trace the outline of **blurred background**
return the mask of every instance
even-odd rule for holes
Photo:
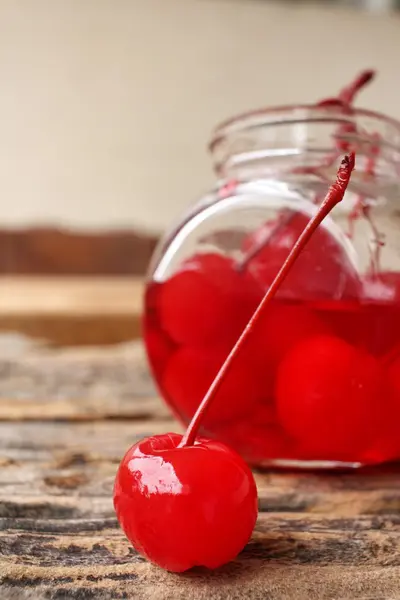
[[[156,238],[185,208],[213,184],[213,175],[206,147],[211,128],[222,119],[250,108],[294,102],[312,102],[335,93],[362,68],[372,67],[378,70],[377,82],[362,93],[362,105],[400,118],[398,59],[400,52],[400,14],[397,0],[334,1],[202,0],[4,0],[0,1],[0,71],[2,86],[0,97],[0,272],[7,273],[119,274],[144,272]]]
[[[358,96],[356,104],[400,119],[400,0],[318,0],[0,0],[0,556],[0,598],[120,598],[125,597],[172,598],[174,581],[152,574],[114,530],[111,498],[116,468],[131,443],[151,434],[177,430],[166,403],[160,401],[141,340],[145,272],[160,235],[216,183],[207,146],[214,125],[244,110],[290,103],[313,103],[336,94],[363,69],[377,69],[377,79]],[[359,485],[348,473],[341,480],[292,475],[259,480],[262,510],[272,511],[273,535],[263,539],[264,524],[242,562],[226,572],[236,596],[237,583],[246,591],[245,572],[256,595],[268,581],[265,598],[289,597],[288,574],[296,573],[294,597],[350,597],[388,598],[389,588],[398,600],[398,556],[395,546],[400,510],[399,469],[361,476]],[[396,405],[400,392],[400,273],[390,273],[388,288],[398,294],[388,312],[355,310],[352,302],[327,306],[327,324],[305,306],[272,314],[271,341],[262,339],[254,361],[239,363],[238,386],[228,383],[234,409],[240,408],[236,387],[254,412],[238,412],[245,435],[263,450],[271,447],[272,456],[290,456],[282,426],[274,420],[273,373],[265,374],[265,407],[252,396],[264,357],[277,368],[277,357],[308,333],[316,337],[335,326],[367,348],[367,340],[392,343],[380,367],[366,351],[355,355],[347,342],[327,336],[327,363],[317,360],[317,393],[338,374],[337,387],[327,388],[327,410],[341,393],[339,408],[352,424],[363,399],[371,418],[360,415],[361,425],[375,421],[375,392],[382,371],[382,411],[389,426],[376,420],[378,443],[356,461],[399,456]],[[226,312],[233,326],[245,324],[235,316],[250,307],[246,293],[239,294],[238,314],[224,301],[238,281],[222,267],[221,290],[216,287],[217,311],[213,316],[213,284],[194,288],[198,303],[188,300],[186,306],[206,307],[205,317],[166,303],[185,325],[191,317],[201,333],[202,322],[209,314],[217,336],[206,342],[204,356],[162,328],[155,313],[155,286],[149,287],[146,340],[160,379],[168,362],[169,382],[188,387],[187,399],[192,401],[211,373],[209,366],[225,346],[219,319]],[[340,245],[327,235],[326,251],[304,264],[313,274],[326,271],[328,286],[342,285]],[[202,580],[200,571],[181,580],[187,598],[231,594],[227,581]],[[321,441],[328,422],[317,409],[315,421],[298,420]],[[400,209],[390,223],[397,267],[400,255]],[[354,388],[360,375],[353,408],[345,406],[346,390]],[[307,394],[308,381],[298,366],[300,394]],[[340,342],[346,350],[337,365],[331,354]],[[246,390],[242,384],[247,364],[255,367]],[[221,422],[223,435],[232,424],[223,411]],[[257,560],[272,567],[270,573],[257,569]],[[181,356],[193,357],[187,367]],[[308,278],[295,276],[300,285]],[[293,402],[294,415],[301,414]]]

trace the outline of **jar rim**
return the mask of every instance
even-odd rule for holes
[[[400,121],[394,118],[377,111],[361,108],[352,108],[346,111],[343,107],[335,105],[324,106],[324,105],[319,106],[315,104],[292,104],[290,105],[279,105],[250,110],[240,113],[221,122],[214,127],[208,148],[212,152],[215,146],[227,135],[241,132],[258,126],[279,124],[284,123],[295,123],[319,120],[322,122],[332,120],[338,120],[342,122],[345,117],[374,119],[381,124],[388,124],[397,130],[400,136]],[[290,114],[290,118],[282,118],[286,113]]]

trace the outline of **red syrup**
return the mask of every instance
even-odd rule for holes
[[[228,374],[203,422],[202,432],[233,446],[249,463],[260,465],[282,460],[295,461],[327,461],[370,464],[400,458],[400,436],[398,424],[400,416],[400,304],[395,297],[390,301],[380,298],[349,300],[290,301],[282,299],[273,300],[239,356],[235,367]],[[161,392],[175,413],[186,423],[192,418],[201,400],[220,368],[229,348],[230,338],[223,340],[223,332],[215,331],[215,339],[204,345],[192,343],[177,345],[170,341],[170,349],[161,366],[153,345],[156,331],[162,340],[168,339],[160,324],[158,302],[165,284],[151,284],[148,293],[151,298],[145,330],[145,338],[154,375]],[[245,296],[245,286],[240,293]]]

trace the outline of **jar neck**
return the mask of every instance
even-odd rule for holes
[[[292,106],[258,111],[236,117],[222,124],[215,129],[209,146],[213,159],[215,170],[219,178],[249,181],[256,179],[278,179],[282,181],[314,185],[323,184],[333,179],[339,162],[345,153],[351,150],[356,151],[356,170],[352,179],[352,191],[371,197],[398,195],[400,180],[400,123],[377,113],[358,109],[346,110],[340,107]]]

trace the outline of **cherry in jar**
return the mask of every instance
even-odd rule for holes
[[[152,370],[161,394],[184,424],[189,422],[207,389],[301,234],[321,204],[344,150],[356,151],[356,168],[343,201],[319,227],[278,290],[241,351],[236,370],[232,370],[202,426],[203,434],[230,443],[253,465],[316,463],[328,466],[369,464],[393,459],[400,450],[384,450],[385,422],[380,411],[394,417],[395,380],[387,390],[388,369],[400,349],[400,264],[395,223],[396,198],[399,193],[399,157],[400,122],[351,106],[355,95],[374,75],[368,70],[336,96],[314,104],[262,110],[234,118],[215,129],[210,146],[218,178],[217,189],[201,200],[160,244],[152,264],[147,293],[145,337]],[[155,347],[156,331],[161,342]]]

